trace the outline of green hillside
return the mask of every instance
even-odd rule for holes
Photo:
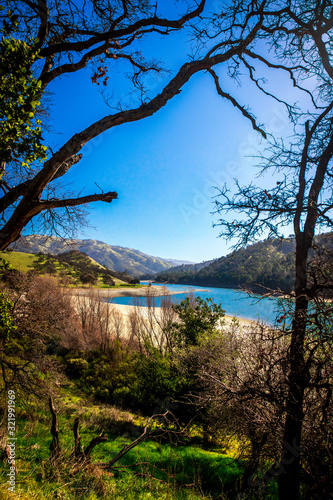
[[[2,258],[9,262],[12,267],[20,271],[25,272],[33,270],[38,258],[35,254],[31,253],[17,252],[10,252],[6,251],[4,252],[0,252],[0,258]]]
[[[84,253],[77,251],[70,251],[56,256],[49,254],[35,254],[11,251],[0,252],[0,257],[9,262],[12,268],[22,272],[34,271],[42,275],[48,274],[53,275],[60,279],[65,285],[74,285],[79,286],[88,284],[106,287],[131,283],[131,281],[133,285],[135,280],[125,273],[115,272],[111,271],[98,263]]]
[[[197,265],[187,265],[175,267],[157,275],[154,280],[163,282],[215,286],[230,288],[245,287],[257,293],[264,293],[266,288],[290,292],[293,287],[295,242],[293,238],[287,238],[283,240],[270,239],[250,245],[218,259]],[[327,233],[316,237],[316,243],[322,248],[331,249],[333,241],[332,233]],[[311,253],[315,256],[315,250]]]

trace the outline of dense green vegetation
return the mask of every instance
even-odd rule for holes
[[[36,116],[37,109],[40,105],[40,99],[43,92],[41,82],[35,78],[31,67],[39,58],[38,40],[34,40],[29,44],[13,36],[17,30],[19,24],[18,17],[10,14],[0,30],[1,37],[0,42],[0,119],[1,123],[0,134],[0,179],[4,172],[4,164],[13,161],[17,161],[24,167],[37,160],[44,161],[47,157],[47,147],[42,144],[42,133],[41,122]]]
[[[185,265],[172,268],[154,277],[155,281],[213,286],[232,288],[244,287],[258,293],[264,293],[269,289],[289,292],[293,289],[295,268],[295,242],[293,238],[287,238],[283,240],[270,239],[253,244],[235,251],[228,255],[205,264],[195,265]],[[317,237],[317,244],[322,248],[330,249],[332,245],[332,232]],[[315,256],[314,250],[311,255]]]
[[[182,266],[171,269],[163,273],[159,273],[156,277],[157,281],[167,281],[171,283],[182,283],[235,288],[242,286],[249,288],[254,291],[264,291],[264,287],[276,289],[278,288],[284,291],[290,291],[293,285],[293,275],[294,265],[293,244],[291,238],[282,243],[277,240],[269,240],[257,243],[233,252],[225,257],[217,259],[198,270],[189,266]]]

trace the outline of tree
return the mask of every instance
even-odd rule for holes
[[[97,276],[91,273],[83,273],[82,275],[81,273],[80,280],[83,282],[81,283],[93,285],[96,284],[97,278]]]
[[[106,285],[111,286],[115,286],[115,282],[111,275],[107,274],[104,274],[103,277],[103,283]]]
[[[204,299],[192,296],[184,299],[180,303],[173,306],[173,309],[177,315],[177,321],[172,323],[168,328],[169,332],[173,339],[175,344],[180,347],[185,346],[195,346],[203,336],[209,337],[218,327],[224,316],[224,312],[221,306],[217,304],[210,298]]]
[[[32,67],[35,77],[43,92],[47,91],[47,86],[56,79],[80,70],[93,63],[96,67],[91,83],[105,87],[109,86],[108,73],[116,59],[126,62],[132,67],[131,86],[138,96],[138,106],[106,115],[74,135],[54,153],[49,149],[47,159],[41,167],[15,170],[13,164],[8,164],[1,184],[3,195],[0,199],[0,208],[4,224],[0,231],[0,249],[4,249],[20,235],[22,230],[32,219],[40,214],[52,225],[59,223],[64,232],[69,227],[58,214],[57,209],[63,209],[70,217],[75,207],[96,201],[111,202],[118,197],[115,191],[97,193],[86,196],[62,197],[57,194],[55,180],[61,179],[71,167],[79,162],[82,156],[80,152],[84,145],[107,130],[122,124],[140,120],[150,116],[167,104],[169,100],[176,96],[189,79],[199,71],[209,70],[219,94],[230,101],[251,121],[254,128],[264,133],[257,125],[252,115],[231,96],[222,90],[219,80],[211,67],[238,59],[245,49],[251,45],[263,21],[262,11],[264,4],[257,6],[254,2],[246,7],[242,5],[225,8],[225,13],[214,16],[210,30],[214,35],[215,45],[202,43],[199,56],[185,63],[157,95],[151,96],[144,84],[144,77],[151,73],[162,74],[162,68],[154,61],[147,61],[139,51],[137,41],[156,33],[166,36],[190,23],[199,42],[206,37],[207,27],[200,28],[195,22],[203,12],[205,0],[199,3],[193,2],[192,7],[174,21],[158,15],[159,5],[141,0],[130,2],[126,0],[110,2],[105,0],[82,2],[61,2],[16,0],[11,3],[12,14],[19,20],[17,39],[29,45],[33,44],[40,58]],[[6,20],[8,16],[6,12],[1,15]]]
[[[332,336],[328,308],[321,301],[322,310],[318,309],[321,294],[331,283],[310,279],[309,266],[309,252],[313,246],[316,229],[332,227],[333,191],[332,179],[333,175],[332,162],[333,147],[332,112],[333,107],[332,92],[333,67],[331,63],[333,18],[330,2],[325,1],[315,2],[267,2],[264,14],[265,18],[260,35],[268,44],[281,64],[271,64],[265,55],[256,54],[245,50],[244,54],[253,59],[259,59],[269,66],[289,71],[295,86],[308,77],[313,89],[311,96],[311,112],[302,112],[292,107],[288,108],[295,125],[295,135],[289,146],[279,142],[272,142],[270,153],[264,160],[264,172],[272,168],[281,173],[281,180],[272,188],[265,189],[251,185],[243,187],[237,184],[236,193],[231,195],[226,186],[220,193],[220,199],[216,201],[216,212],[223,215],[219,223],[222,227],[221,235],[238,238],[241,245],[265,235],[272,236],[282,236],[281,228],[293,223],[296,243],[296,265],[294,289],[295,300],[290,333],[288,392],[279,477],[279,499],[298,499],[300,488],[300,460],[302,449],[302,437],[305,394],[312,389],[314,383],[312,370],[315,354],[326,340]],[[330,401],[332,386],[320,377],[315,386],[326,387],[328,401]],[[227,211],[237,215],[230,221],[224,216]],[[248,64],[252,80],[255,71]],[[290,448],[296,453],[291,461]]]
[[[197,375],[203,386],[202,390],[193,396],[193,400],[198,408],[207,407],[206,418],[211,437],[216,442],[222,438],[224,442],[233,441],[236,437],[240,450],[241,457],[249,459],[243,474],[242,487],[244,491],[251,488],[254,494],[253,498],[267,498],[260,495],[271,480],[266,482],[260,480],[259,466],[265,470],[269,468],[268,464],[277,459],[283,424],[283,403],[286,391],[286,351],[288,346],[277,330],[258,324],[240,328],[236,325],[225,325],[222,334],[203,344],[197,356],[203,359],[208,359],[209,363],[203,363]]]
[[[11,31],[15,31],[18,21],[9,14],[7,23],[4,22],[0,44],[0,73],[1,77],[0,98],[0,117],[1,121],[0,144],[0,180],[5,170],[6,163],[12,162],[19,165],[23,168],[37,160],[46,160],[46,147],[42,143],[42,134],[40,122],[35,115],[35,111],[40,104],[41,88],[41,82],[35,79],[30,68],[38,58],[38,51],[35,41],[30,41],[30,45],[9,35]],[[24,161],[20,161],[23,157]]]

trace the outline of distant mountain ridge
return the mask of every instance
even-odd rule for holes
[[[174,267],[157,274],[154,279],[161,282],[209,286],[216,286],[224,288],[232,288],[245,287],[257,293],[264,293],[266,288],[275,290],[279,289],[284,292],[289,292],[293,289],[295,270],[295,238],[286,238],[282,240],[276,239],[268,239],[240,249],[220,258],[199,264]],[[333,233],[325,233],[315,237],[315,244],[329,251],[333,251]],[[314,256],[314,250],[310,253]]]
[[[146,254],[141,251],[115,245],[109,245],[101,241],[90,239],[63,239],[55,236],[49,237],[41,235],[23,236],[10,246],[14,250],[21,252],[32,253],[48,253],[56,255],[74,249],[86,254],[100,264],[111,270],[120,271],[126,270],[135,277],[144,274],[153,275],[174,266],[190,262],[173,259],[164,259]]]

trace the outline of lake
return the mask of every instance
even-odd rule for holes
[[[198,286],[178,285],[167,284],[167,287],[170,292],[184,292],[173,295],[173,300],[178,303],[185,298],[191,291],[195,296],[199,296],[204,299],[210,297],[214,300],[215,303],[220,304],[225,311],[227,315],[242,318],[254,320],[260,320],[269,324],[273,324],[276,318],[279,302],[278,298],[262,298],[259,296],[250,296],[242,291],[232,289],[220,288],[214,288]],[[143,306],[147,305],[145,297],[116,297],[111,300],[117,304],[133,305],[135,301],[136,304]],[[155,302],[156,306],[160,306],[161,301],[161,297],[156,297]],[[193,292],[195,288],[200,289],[200,292]],[[141,284],[148,284],[148,282],[142,280]],[[152,285],[163,286],[157,282]]]

